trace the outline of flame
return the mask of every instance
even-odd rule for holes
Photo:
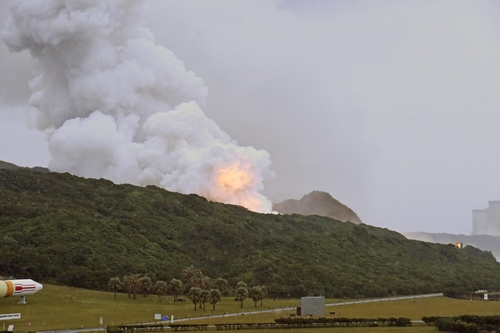
[[[227,166],[215,166],[213,174],[214,175],[213,182],[214,188],[212,189],[210,197],[216,201],[239,205],[256,212],[263,212],[264,203],[264,197],[254,191],[257,184],[258,174],[257,172],[251,163],[242,163],[240,160]],[[226,199],[221,200],[222,197]]]
[[[253,174],[250,164],[242,165],[238,162],[236,162],[231,165],[227,167],[216,167],[214,171],[215,175],[215,180],[216,186],[224,190],[224,191],[235,192],[243,190],[254,186],[254,182],[255,183]]]
[[[252,211],[257,212],[265,212],[263,208],[264,204],[263,199],[261,195],[250,195],[246,197],[241,199],[240,204],[242,206]]]

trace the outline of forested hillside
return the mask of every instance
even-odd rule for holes
[[[471,245],[480,249],[491,252],[497,259],[500,258],[500,237],[496,236],[486,235],[482,234],[478,235],[465,235],[461,234],[457,235],[456,234],[438,233],[410,232],[405,234],[405,236],[410,239],[420,240],[434,243],[447,244],[452,243],[461,242],[465,245]]]
[[[106,180],[85,179],[68,174],[35,172],[27,169],[0,170],[0,275],[12,275],[19,278],[29,277],[41,282],[54,283],[104,290],[110,278],[131,273],[143,273],[166,281],[179,277],[185,267],[193,265],[212,278],[222,277],[228,280],[231,287],[241,280],[251,285],[266,285],[270,293],[283,296],[323,295],[330,297],[380,296],[391,294],[410,294],[459,290],[500,290],[500,266],[490,254],[471,247],[459,250],[452,245],[442,245],[409,240],[394,231],[315,216],[256,214],[241,207],[210,202],[199,196],[174,193],[152,186],[144,188],[130,185],[118,185]]]

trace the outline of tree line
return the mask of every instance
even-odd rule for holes
[[[254,330],[285,329],[308,328],[345,327],[378,327],[382,326],[397,327],[408,327],[412,326],[411,319],[403,317],[395,318],[329,318],[321,317],[319,318],[281,318],[275,319],[273,324],[269,322],[263,323],[232,323],[214,324],[217,331],[224,330]],[[105,329],[107,333],[134,332],[155,332],[164,331],[165,324],[156,324],[149,324],[117,326],[109,326]],[[169,323],[168,326],[175,331],[205,331],[209,328],[207,324],[173,324]]]
[[[127,292],[129,297],[136,299],[137,295],[141,294],[145,297],[149,294],[154,294],[158,296],[160,301],[162,297],[169,294],[173,296],[174,302],[179,301],[185,301],[178,296],[184,294],[193,302],[194,310],[201,309],[206,310],[206,303],[211,304],[214,311],[217,303],[219,303],[223,295],[228,293],[228,281],[220,277],[213,280],[207,276],[199,269],[192,265],[182,270],[180,279],[174,278],[167,282],[162,280],[158,280],[154,281],[150,276],[141,274],[133,273],[127,275],[122,278],[118,277],[111,277],[108,283],[108,288],[113,291],[116,300],[116,293],[122,291]],[[245,282],[239,281],[234,289],[235,300],[239,301],[242,309],[245,298],[251,298],[256,308],[259,301],[262,307],[262,301],[268,294],[266,286],[253,286],[249,288]]]
[[[380,326],[401,327],[407,327],[411,326],[411,319],[403,317],[395,318],[396,317],[386,318],[347,318],[343,317],[337,318],[329,318],[321,317],[319,318],[281,318],[275,319],[275,324],[285,325],[289,328],[319,327],[376,327]]]
[[[450,317],[423,317],[422,320],[428,325],[434,325],[438,331],[451,332],[456,332],[460,333],[465,332],[475,333],[482,332],[498,332],[500,329],[500,316],[496,315],[490,316],[466,315],[460,315],[462,316]]]

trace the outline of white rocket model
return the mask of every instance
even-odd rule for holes
[[[44,287],[39,283],[30,279],[20,279],[18,280],[0,280],[0,298],[6,297],[17,296],[21,298],[19,304],[26,304],[25,296],[31,295],[39,291]]]

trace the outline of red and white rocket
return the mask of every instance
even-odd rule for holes
[[[20,279],[18,280],[0,280],[0,298],[6,297],[17,296],[21,297],[19,304],[25,304],[25,296],[31,295],[39,291],[44,287],[39,283],[30,279]]]

